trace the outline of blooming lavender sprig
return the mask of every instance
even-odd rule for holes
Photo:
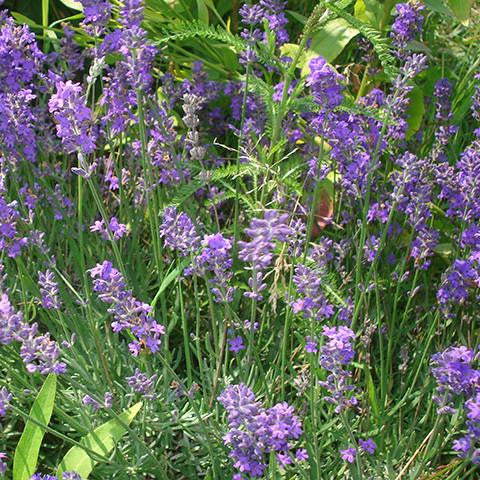
[[[131,376],[126,378],[129,386],[136,392],[141,394],[148,399],[153,399],[157,397],[154,393],[155,383],[159,375],[155,374],[149,376],[141,371],[139,368],[136,368],[134,374]]]
[[[245,233],[250,237],[251,241],[239,241],[238,246],[240,247],[239,258],[246,262],[250,262],[252,274],[248,282],[250,289],[244,295],[253,299],[260,300],[263,298],[261,291],[267,287],[263,280],[263,271],[269,266],[273,258],[273,251],[276,245],[276,241],[285,242],[292,236],[292,229],[287,223],[289,216],[288,214],[282,214],[275,210],[266,210],[263,219],[256,218],[251,221],[249,227],[245,229]]]
[[[414,39],[417,34],[421,32],[423,17],[421,13],[425,7],[416,0],[408,3],[400,3],[395,6],[396,14],[395,20],[392,26],[392,30],[390,35],[396,48],[395,53],[402,59],[402,54],[406,48],[408,42]]]
[[[101,236],[104,240],[110,240],[109,233],[110,232],[114,240],[118,240],[122,238],[128,234],[128,229],[127,225],[120,223],[117,218],[112,216],[108,223],[108,229],[105,225],[104,219],[95,221],[93,225],[90,226],[90,232],[99,232]]]
[[[188,129],[186,139],[188,151],[191,159],[201,161],[205,157],[206,149],[200,143],[200,134],[198,129],[200,121],[197,113],[201,107],[202,102],[202,98],[194,94],[186,93],[183,97],[183,103],[182,107],[185,113],[182,119],[187,127]]]
[[[105,261],[101,264],[97,264],[94,268],[88,270],[93,281],[94,291],[98,293],[101,300],[106,303],[111,305],[107,312],[113,315],[112,330],[117,333],[123,330],[130,330],[136,339],[129,343],[129,349],[134,356],[138,356],[143,347],[155,354],[160,349],[161,338],[165,332],[164,326],[159,324],[152,316],[152,306],[139,301],[134,297],[131,290],[127,289],[123,276],[109,261]]]
[[[346,368],[354,358],[354,353],[352,341],[355,337],[354,332],[346,326],[334,327],[323,326],[323,335],[327,338],[327,343],[321,348],[320,357],[320,366],[329,372],[326,381],[319,383],[330,393],[325,398],[326,401],[336,405],[335,412],[339,413],[349,407],[357,404],[358,402],[355,396],[347,395],[354,390],[355,386],[347,384],[352,374]]]
[[[7,468],[8,467],[6,462],[4,461],[8,458],[6,453],[2,452],[0,452],[0,475],[5,475]]]
[[[10,403],[12,399],[12,395],[10,393],[6,388],[7,387],[2,387],[0,390],[0,416],[5,416],[7,412],[10,408]]]
[[[412,79],[427,67],[427,56],[420,54],[414,54],[407,57],[401,68],[400,73],[395,79],[393,83],[393,92],[385,98],[385,104],[389,111],[392,122],[388,128],[388,135],[389,139],[396,141],[404,139],[408,129],[407,116],[408,107],[410,103],[409,94],[413,90]]]
[[[183,256],[187,256],[192,254],[198,249],[200,242],[200,238],[193,223],[185,213],[178,213],[176,207],[172,206],[165,209],[162,223],[160,227],[160,236],[163,240],[166,247],[177,251]]]
[[[87,32],[95,36],[99,36],[104,32],[111,13],[112,5],[109,1],[95,0],[79,0],[83,8],[84,19],[82,23],[86,28]]]
[[[18,207],[18,203],[14,201],[8,204],[3,195],[0,194],[0,249],[5,252],[9,257],[14,258],[20,254],[23,247],[27,245],[28,241],[26,237],[22,237],[17,227],[17,223],[21,219]]]
[[[51,475],[47,474],[45,474],[35,473],[35,474],[31,476],[29,480],[57,480],[57,478]]]
[[[325,109],[332,109],[337,106],[342,102],[343,98],[342,94],[343,90],[342,81],[345,79],[333,69],[326,61],[323,57],[320,56],[310,60],[309,64],[310,72],[307,77],[306,85],[310,87],[313,96],[316,102]]]
[[[87,406],[91,406],[94,411],[96,411],[102,408],[109,409],[112,407],[113,397],[113,393],[109,392],[105,392],[104,399],[102,403],[93,398],[89,395],[88,394],[83,397],[82,400],[83,405]]]
[[[195,257],[193,270],[199,275],[205,276],[209,273],[213,274],[209,281],[212,286],[212,291],[216,302],[232,302],[235,288],[229,285],[233,275],[231,269],[233,262],[231,255],[232,243],[230,239],[224,237],[221,233],[211,235],[206,235],[201,243],[202,248],[200,253]]]
[[[256,399],[254,393],[243,384],[228,386],[221,394],[218,399],[228,413],[229,432],[224,436],[224,440],[231,449],[230,456],[234,461],[234,467],[243,474],[247,474],[254,478],[262,476],[267,467],[268,455],[272,452],[276,453],[278,462],[284,467],[293,461],[290,452],[293,447],[292,442],[300,437],[302,432],[301,423],[294,413],[294,409],[284,401],[266,410]]]
[[[431,361],[431,371],[437,383],[436,393],[433,397],[433,400],[439,407],[437,411],[439,414],[450,413],[456,413],[451,403],[454,397],[459,395],[470,396],[480,387],[480,371],[473,368],[472,363],[475,357],[474,351],[464,346],[450,347],[443,351],[439,352],[432,356]]]
[[[26,366],[28,373],[38,372],[44,375],[65,373],[66,369],[66,364],[60,361],[60,350],[59,345],[55,341],[51,339],[49,333],[39,334],[38,325],[36,323],[29,325],[25,325],[21,334],[21,340],[20,355]]]
[[[288,22],[285,13],[285,9],[287,5],[287,2],[282,0],[260,0],[259,4],[264,10],[264,17],[268,24],[269,31],[275,33],[276,45],[280,46],[289,41],[289,36],[285,27]],[[264,41],[267,41],[267,32],[264,36]]]
[[[56,93],[52,95],[48,103],[50,113],[52,113],[56,122],[57,135],[59,136],[67,152],[70,153],[77,151],[87,154],[93,152],[95,148],[95,136],[92,130],[92,112],[85,104],[85,98],[82,93],[82,88],[80,84],[71,82],[70,80],[66,82],[60,81],[56,83]]]
[[[44,272],[38,271],[38,281],[40,289],[42,306],[47,309],[51,310],[55,310],[61,308],[61,302],[58,295],[59,295],[58,284],[55,280],[54,273],[48,269]]]
[[[15,341],[21,342],[20,351],[20,355],[29,373],[38,372],[45,375],[51,373],[60,374],[66,372],[66,364],[60,361],[60,350],[59,346],[55,341],[51,339],[49,333],[39,334],[38,325],[35,323],[30,325],[23,321],[23,316],[15,311],[9,300],[8,295],[4,293],[0,298],[0,344],[9,344]]]
[[[296,289],[297,298],[290,302],[292,309],[295,314],[301,313],[306,318],[312,318],[316,320],[329,319],[333,314],[333,307],[323,292],[322,287],[322,276],[324,269],[318,263],[316,267],[310,267],[300,264],[295,267],[295,272],[292,279]]]

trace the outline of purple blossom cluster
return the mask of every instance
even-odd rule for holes
[[[157,322],[153,317],[152,307],[136,299],[133,295],[132,291],[128,289],[121,273],[107,260],[89,270],[90,275],[93,280],[93,288],[102,301],[110,305],[108,312],[113,315],[112,330],[117,333],[127,329],[135,338],[127,345],[133,356],[138,356],[143,348],[155,354],[160,350],[161,338],[165,332],[165,327]]]
[[[474,365],[478,359],[478,353],[464,346],[450,347],[432,356],[431,361],[431,371],[436,381],[437,386],[433,401],[438,405],[437,414],[457,414],[455,403],[462,398],[462,409],[465,415],[466,434],[453,441],[453,448],[461,458],[467,458],[476,464],[480,464],[480,371]]]
[[[263,271],[271,264],[275,247],[277,242],[287,242],[293,233],[293,229],[288,225],[289,214],[283,214],[275,210],[266,210],[263,219],[256,218],[251,221],[249,227],[244,230],[245,234],[251,239],[248,241],[238,241],[239,250],[239,257],[242,261],[250,263],[251,276],[247,283],[251,290],[244,293],[244,295],[255,300],[263,300],[262,292],[267,286],[264,280],[264,276]]]
[[[22,314],[14,310],[6,293],[2,293],[0,300],[0,344],[6,345],[16,342],[20,342],[20,355],[29,373],[39,372],[44,375],[52,373],[59,374],[66,372],[66,364],[60,361],[60,347],[55,341],[51,339],[49,332],[41,334],[37,323],[29,324],[24,322]]]
[[[49,310],[58,310],[61,306],[61,302],[59,296],[58,284],[55,280],[55,277],[52,271],[47,269],[45,272],[38,272],[38,283],[40,288],[41,298],[41,302],[43,307]]]
[[[416,0],[408,3],[400,3],[395,6],[395,19],[392,25],[391,36],[394,45],[400,52],[405,50],[408,42],[414,39],[417,34],[421,32],[423,17],[421,14],[424,8],[420,2]]]
[[[61,81],[56,83],[56,93],[52,95],[49,101],[49,111],[52,113],[56,123],[57,134],[62,141],[67,153],[72,153],[78,151],[85,154],[92,153],[95,149],[95,134],[93,131],[92,116],[92,112],[85,104],[85,98],[82,92],[82,86],[78,83],[74,83],[69,80],[65,82]]]
[[[140,393],[148,399],[155,399],[154,388],[155,390],[155,384],[158,377],[156,373],[150,376],[144,373],[138,368],[136,368],[134,374],[131,376],[126,378],[128,384],[136,393]]]
[[[95,221],[93,225],[90,226],[90,232],[98,232],[104,240],[110,240],[109,233],[114,240],[118,240],[127,235],[128,233],[128,229],[127,225],[120,223],[117,218],[113,216],[108,223],[108,228],[106,225],[104,219]]]
[[[349,394],[356,388],[348,383],[352,373],[345,368],[350,364],[354,357],[354,353],[352,341],[355,337],[354,332],[349,328],[344,326],[336,327],[331,327],[323,326],[323,335],[327,340],[326,344],[320,349],[320,366],[329,372],[326,381],[320,382],[321,386],[327,390],[328,394],[324,399],[329,403],[335,405],[335,410],[337,414],[349,407],[357,405],[358,401],[356,397]]]
[[[230,455],[234,462],[234,468],[240,472],[237,478],[242,478],[246,475],[255,478],[261,477],[268,465],[268,457],[270,453],[275,453],[279,464],[284,468],[297,460],[305,457],[305,451],[297,451],[297,457],[293,453],[293,442],[299,438],[302,433],[301,423],[294,413],[294,409],[285,402],[277,404],[267,409],[257,400],[254,393],[244,384],[228,386],[221,394],[218,399],[228,413],[228,421],[229,431],[224,437],[225,442],[231,450]]]

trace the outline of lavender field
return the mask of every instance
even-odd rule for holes
[[[473,0],[254,0],[0,0],[0,478],[15,480],[251,480],[479,480],[480,476],[480,3]]]

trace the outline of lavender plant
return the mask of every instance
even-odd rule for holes
[[[244,480],[253,479],[475,479],[480,463],[480,389],[477,316],[480,296],[480,59],[475,45],[480,11],[475,2],[366,0],[289,2],[277,0],[238,2],[140,0],[90,1],[43,0],[18,12],[8,0],[0,10],[0,442],[0,476],[20,480],[110,478]]]

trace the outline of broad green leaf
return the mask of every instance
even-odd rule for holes
[[[118,415],[118,418],[114,418],[100,426],[93,431],[82,438],[80,442],[90,450],[103,456],[110,454],[116,444],[126,432],[126,427],[123,425],[129,425],[142,407],[142,402],[140,402]],[[61,480],[63,472],[70,471],[74,471],[78,473],[83,480],[87,479],[97,462],[97,461],[91,458],[90,454],[79,446],[74,446],[68,451],[58,467],[57,474],[57,478]]]
[[[440,13],[452,16],[452,13],[450,9],[446,7],[443,1],[441,0],[424,0],[424,2],[431,10],[436,11]]]
[[[35,472],[39,452],[44,435],[44,431],[42,427],[28,419],[15,451],[13,463],[13,480],[28,480]],[[48,425],[53,411],[55,399],[57,376],[51,373],[46,379],[31,408],[30,417],[37,422],[46,426]]]
[[[198,19],[202,22],[208,25],[209,21],[209,15],[208,8],[207,8],[205,0],[197,0]]]
[[[62,3],[69,8],[79,11],[83,11],[83,9],[82,5],[79,1],[71,0],[60,0],[61,2]]]
[[[359,31],[351,26],[344,18],[338,18],[329,22],[318,32],[313,35],[310,50],[316,54],[324,57],[329,62],[333,61],[342,51],[352,38],[359,34]]]
[[[408,108],[406,112],[408,128],[406,134],[407,140],[411,138],[419,129],[421,125],[425,111],[425,107],[423,98],[423,94],[422,90],[418,87],[414,87],[410,93],[409,98],[410,99]]]
[[[470,17],[472,4],[472,0],[447,0],[448,5],[454,14],[459,20],[463,22],[467,21]]]
[[[365,23],[369,24],[378,29],[380,29],[380,25],[382,16],[382,5],[375,0],[357,0],[354,7],[354,13],[355,17]]]

